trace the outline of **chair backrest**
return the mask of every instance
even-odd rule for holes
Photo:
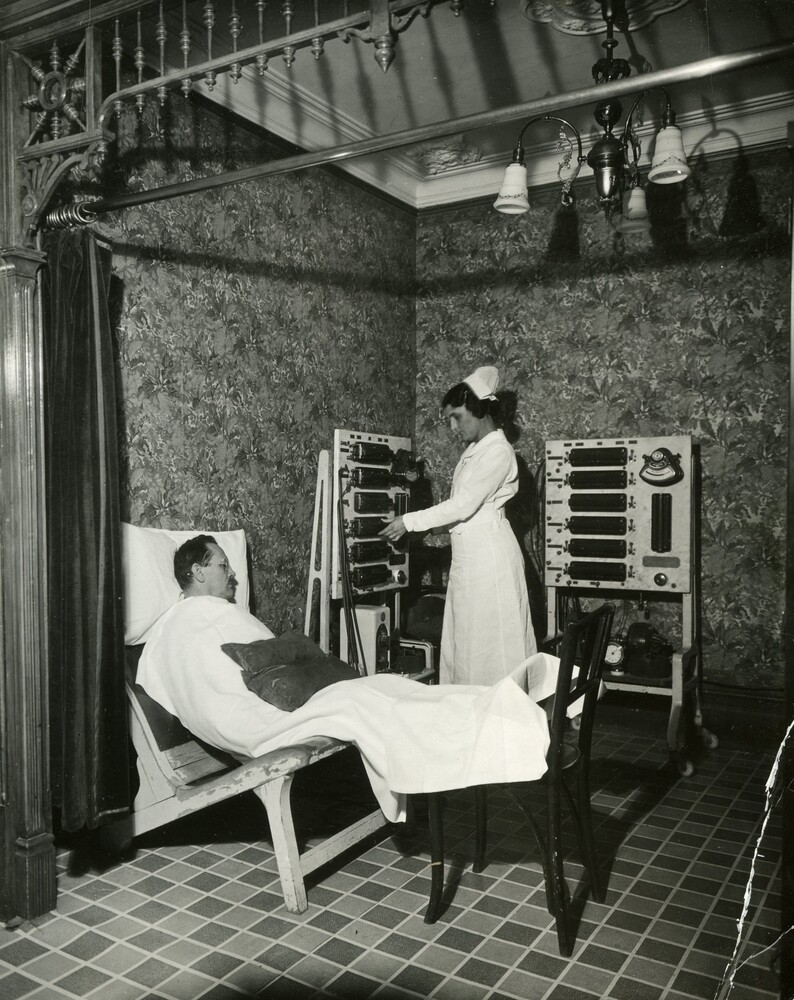
[[[560,665],[551,720],[551,745],[548,757],[549,769],[553,774],[561,764],[563,737],[566,724],[566,711],[570,705],[582,698],[578,739],[579,749],[588,753],[597,699],[599,694],[604,663],[604,656],[609,639],[615,608],[613,604],[604,604],[575,621],[568,622],[564,630],[559,650]]]

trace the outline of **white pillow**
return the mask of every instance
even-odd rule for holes
[[[177,530],[140,527],[122,522],[122,546],[124,593],[125,644],[132,645],[145,642],[153,625],[165,611],[179,600],[181,591],[174,575],[173,554],[183,542],[201,533],[212,535],[226,554],[238,582],[235,599],[236,603],[248,611],[249,604],[249,585],[247,567],[247,548],[244,530],[227,531]]]

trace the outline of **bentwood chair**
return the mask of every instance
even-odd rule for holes
[[[550,745],[547,754],[548,771],[538,781],[505,786],[524,813],[541,851],[548,911],[555,917],[560,955],[571,956],[574,942],[569,914],[569,896],[563,869],[562,818],[561,802],[566,798],[575,822],[580,849],[594,900],[603,903],[605,892],[598,869],[592,827],[589,775],[592,732],[606,649],[615,609],[613,604],[606,604],[565,626],[559,649],[560,664],[550,723]],[[438,918],[443,893],[444,871],[442,797],[436,793],[427,797],[431,860],[431,890],[424,922],[433,923]],[[475,787],[475,853],[473,871],[482,871],[485,865],[487,822],[487,785]],[[544,785],[546,800],[546,828],[544,832],[527,797],[529,790],[536,785]],[[569,728],[567,709],[582,698],[579,729]],[[567,782],[575,776],[573,791]]]

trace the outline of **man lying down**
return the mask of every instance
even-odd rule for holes
[[[174,569],[184,596],[159,619],[141,655],[137,679],[146,692],[204,742],[241,756],[255,756],[320,735],[354,743],[359,749],[375,795],[388,821],[405,821],[405,794],[447,790],[481,784],[533,780],[545,773],[548,730],[546,714],[536,703],[554,692],[557,660],[542,653],[532,657],[510,676],[491,687],[460,685],[427,686],[408,677],[383,673],[360,677],[303,639],[303,648],[311,647],[331,676],[351,677],[325,685],[292,711],[277,707],[253,691],[273,697],[255,683],[257,656],[274,651],[278,660],[291,650],[250,613],[233,603],[237,580],[224,552],[210,535],[199,535],[184,543],[175,553]]]

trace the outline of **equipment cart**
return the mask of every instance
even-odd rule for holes
[[[702,726],[702,660],[699,623],[699,593],[698,452],[690,436],[546,441],[545,447],[545,524],[544,581],[547,593],[547,622],[549,639],[560,633],[566,596],[601,597],[604,591],[634,592],[641,596],[663,595],[680,599],[682,644],[672,652],[670,677],[665,682],[629,677],[620,663],[626,652],[619,640],[611,643],[606,657],[604,679],[607,689],[665,696],[671,700],[667,736],[670,758],[683,776],[694,774],[694,765],[687,748],[687,731],[691,726],[703,747],[716,748],[718,738]],[[642,643],[644,633],[634,631]]]

